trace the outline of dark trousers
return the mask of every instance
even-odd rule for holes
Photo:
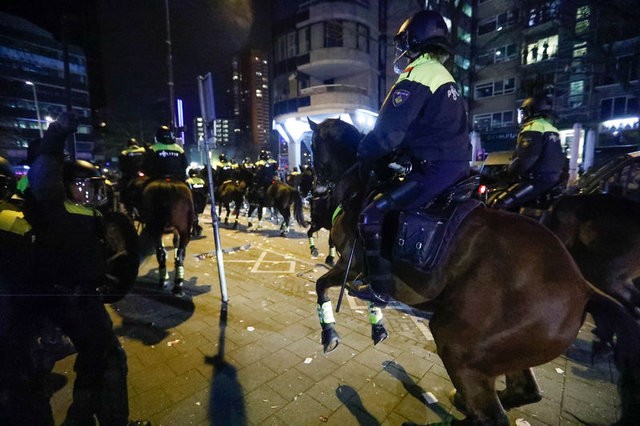
[[[20,301],[22,311],[13,315],[13,322],[20,326],[13,335],[12,350],[3,349],[1,356],[16,367],[16,374],[10,379],[14,392],[11,397],[13,404],[8,412],[0,415],[10,419],[6,424],[53,424],[48,395],[42,389],[41,371],[34,370],[31,361],[31,343],[39,331],[29,328],[29,324],[37,324],[46,316],[71,339],[77,351],[75,366],[76,376],[73,391],[73,401],[67,413],[65,425],[95,425],[94,414],[101,425],[122,426],[127,424],[129,412],[128,406],[126,356],[113,330],[111,320],[100,298],[94,295],[57,294],[46,296],[25,298]]]

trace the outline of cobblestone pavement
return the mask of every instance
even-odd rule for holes
[[[249,233],[243,224],[238,231],[221,224],[221,238],[229,300],[226,327],[220,322],[221,296],[211,228],[207,237],[190,242],[186,264],[186,297],[180,298],[170,295],[170,288],[158,289],[156,260],[148,257],[141,266],[139,278],[131,294],[108,308],[128,357],[128,379],[131,419],[150,419],[153,425],[324,425],[419,425],[463,417],[449,402],[448,394],[452,387],[432,340],[427,319],[390,309],[384,310],[390,338],[373,347],[365,304],[347,296],[336,318],[342,344],[327,356],[322,351],[316,308],[315,279],[328,269],[321,263],[326,255],[310,258],[305,230],[294,231],[285,239],[278,236],[277,225],[266,221],[263,228]],[[609,356],[604,356],[591,363],[591,321],[589,316],[568,354],[534,369],[543,391],[543,401],[508,412],[512,424],[525,425],[612,424],[617,418],[619,404],[615,385],[616,373]],[[51,399],[57,424],[61,423],[71,400],[74,355],[56,363],[54,373],[61,383]],[[326,251],[326,230],[317,235],[318,246]]]

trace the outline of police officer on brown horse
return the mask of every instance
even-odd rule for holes
[[[424,205],[457,181],[468,176],[471,153],[468,131],[467,115],[463,99],[452,76],[442,64],[452,55],[449,31],[442,16],[434,11],[421,11],[406,20],[399,29],[394,41],[399,54],[394,64],[400,75],[384,101],[374,129],[359,143],[358,152],[362,174],[367,181],[372,170],[389,163],[390,158],[395,155],[403,155],[410,158],[413,167],[404,179],[375,197],[362,211],[359,225],[359,229],[364,245],[367,275],[364,283],[351,290],[352,295],[385,306],[394,287],[390,261],[381,257],[381,232],[384,215],[391,210],[416,208]],[[410,62],[402,71],[398,64],[405,58]]]
[[[546,97],[531,97],[524,100],[519,111],[522,118],[522,127],[518,135],[516,144],[515,157],[508,167],[507,174],[505,180],[514,183],[508,190],[500,194],[490,201],[494,207],[515,210],[521,206],[532,201],[561,183],[563,176],[568,178],[568,159],[563,152],[558,131],[551,122],[552,108],[551,101]]]

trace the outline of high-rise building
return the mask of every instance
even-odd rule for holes
[[[394,48],[392,39],[403,21],[427,6],[440,12],[451,27],[456,54],[452,62],[454,76],[461,84],[461,92],[468,96],[471,44],[472,0],[461,0],[455,3],[447,1],[418,2],[407,0],[379,0],[309,1],[275,0],[273,8],[273,25],[274,39],[272,91],[274,126],[283,142],[288,145],[286,162],[292,167],[301,164],[304,154],[308,153],[311,134],[307,119],[319,122],[327,118],[340,118],[353,124],[363,132],[369,131],[374,125],[378,110],[387,92],[398,76],[393,73]]]
[[[229,135],[229,140],[242,146],[237,147],[238,151],[243,151],[247,153],[257,153],[262,149],[269,148],[271,130],[270,107],[269,66],[267,55],[255,49],[251,49],[237,56],[233,60],[232,94],[233,100],[233,120],[230,124],[234,126],[233,133]]]
[[[0,154],[15,164],[26,158],[26,149],[30,141],[38,137],[51,121],[70,106],[79,119],[79,125],[74,148],[78,159],[93,160],[94,142],[92,132],[86,57],[80,48],[72,45],[65,46],[53,38],[52,34],[26,20],[0,12]],[[68,79],[64,69],[68,68]]]

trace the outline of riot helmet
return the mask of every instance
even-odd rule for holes
[[[530,97],[525,99],[518,110],[518,123],[521,124],[525,123],[535,118],[542,117],[547,117],[551,115],[552,109],[552,104],[551,99],[545,96],[539,96],[537,97]]]
[[[228,161],[225,153],[221,153],[219,156],[219,162],[223,164],[227,163]]]
[[[68,197],[73,201],[88,207],[96,207],[104,205],[107,201],[105,182],[105,177],[100,174],[99,170],[90,163],[83,160],[78,160],[74,161],[68,161],[64,163],[63,172],[63,179],[65,184]]]
[[[169,127],[165,125],[162,125],[156,132],[155,137],[155,141],[156,143],[167,144],[167,145],[172,144],[175,142],[173,135]]]
[[[192,178],[195,177],[199,177],[199,170],[195,168],[190,168],[188,171],[188,176]]]
[[[134,138],[128,138],[126,142],[126,147],[129,147],[138,146],[138,143],[136,139]]]
[[[265,161],[269,160],[270,158],[270,152],[267,150],[261,150],[259,155],[259,159]]]
[[[10,162],[3,157],[0,157],[0,200],[6,200],[10,198],[15,193],[16,189],[16,179],[12,168]]]
[[[394,61],[394,72],[400,74],[404,68],[399,66],[400,60],[404,57],[411,61],[421,54],[428,52],[438,52],[439,54],[437,59],[442,63],[453,51],[450,40],[450,34],[446,23],[441,15],[437,12],[429,10],[423,10],[404,21],[394,38],[394,44],[399,54]]]

